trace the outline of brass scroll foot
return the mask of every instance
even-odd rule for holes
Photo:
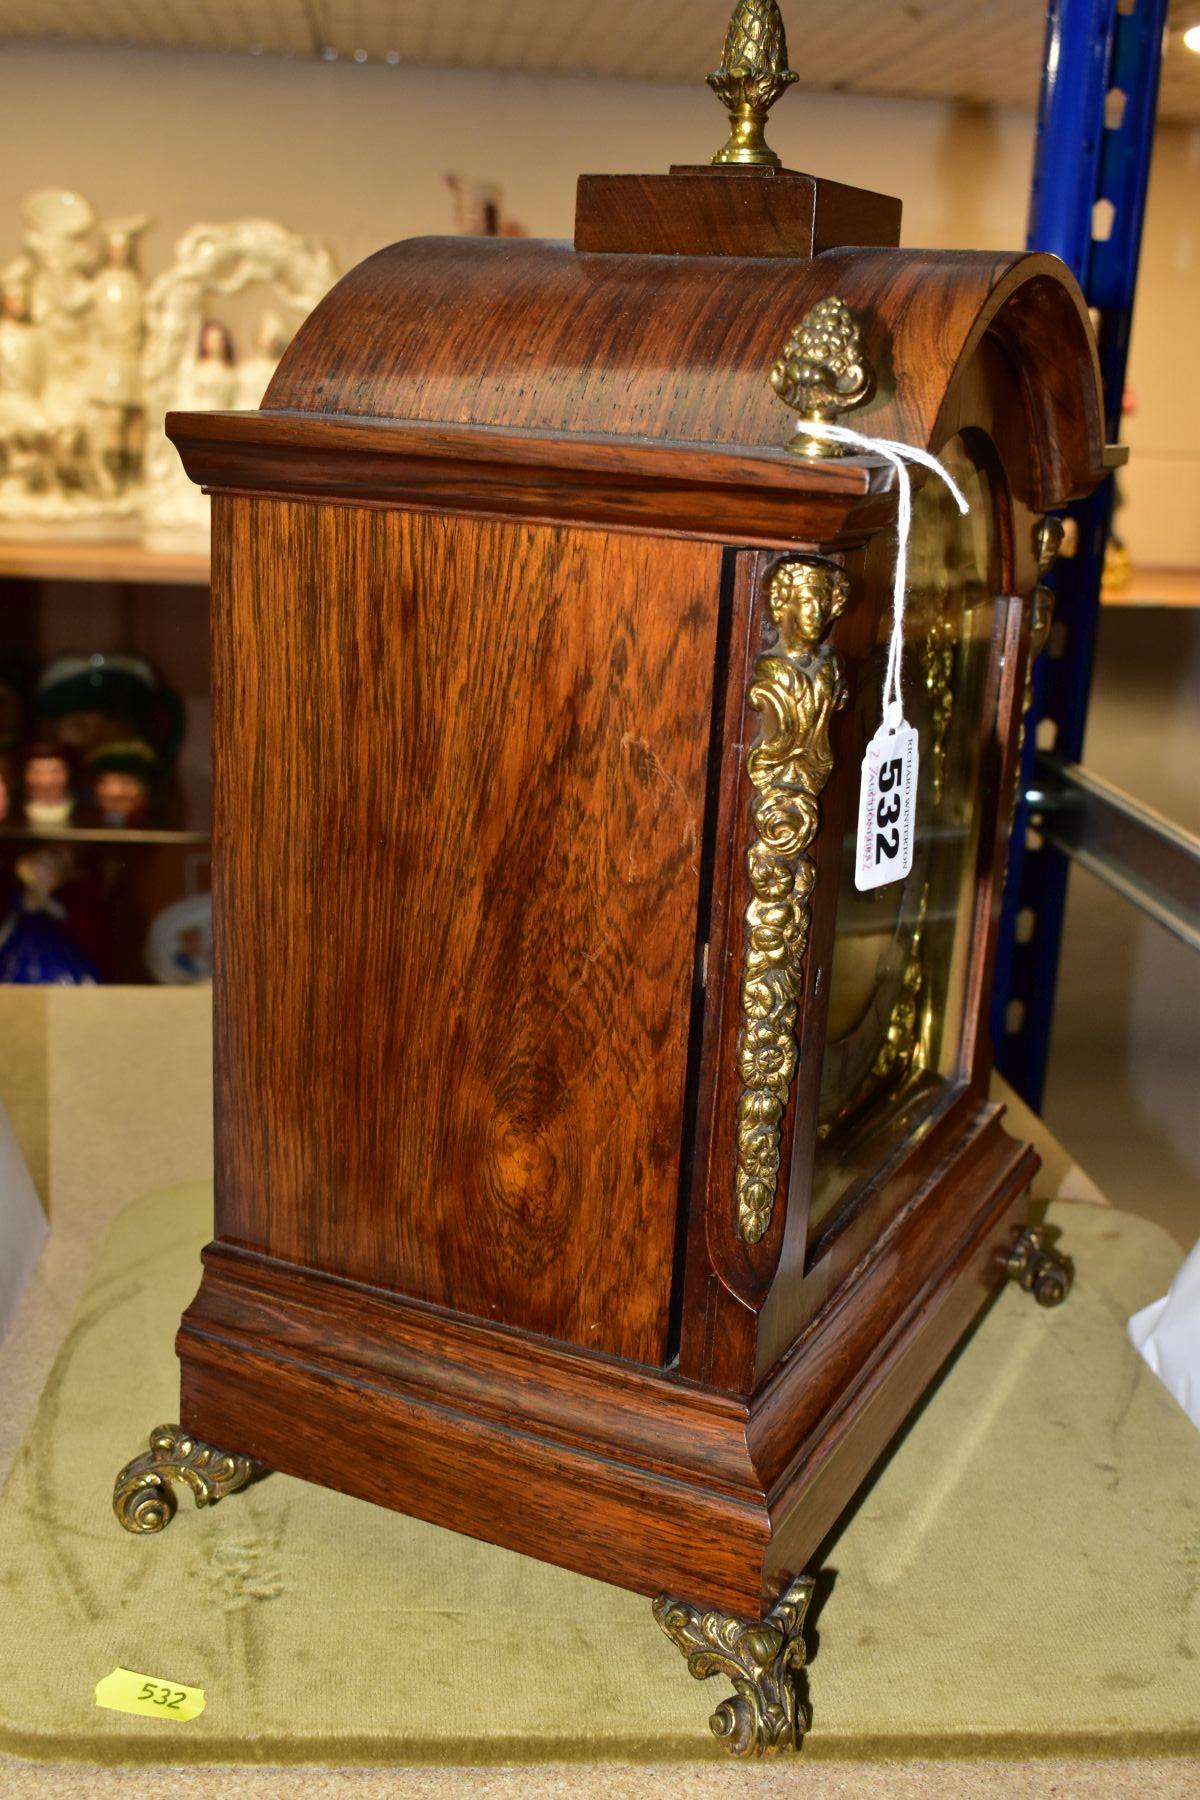
[[[702,1612],[664,1594],[653,1602],[654,1615],[661,1628],[686,1657],[690,1673],[699,1680],[721,1673],[732,1682],[736,1693],[721,1704],[710,1718],[710,1730],[734,1757],[760,1757],[798,1748],[810,1719],[797,1691],[796,1678],[806,1659],[801,1631],[815,1586],[811,1578],[799,1577],[792,1583],[764,1620],[747,1622],[715,1610]]]
[[[177,1511],[177,1501],[171,1483],[179,1480],[192,1488],[197,1508],[205,1507],[240,1489],[267,1472],[266,1466],[251,1457],[227,1453],[192,1437],[179,1426],[167,1424],[151,1432],[148,1450],[130,1461],[117,1476],[113,1501],[114,1512],[121,1525],[133,1534],[161,1532]]]
[[[1049,1307],[1061,1304],[1071,1289],[1074,1274],[1072,1262],[1048,1244],[1047,1235],[1041,1228],[1030,1227],[1021,1232],[1006,1260],[1006,1272],[1023,1290],[1032,1293],[1038,1304]]]

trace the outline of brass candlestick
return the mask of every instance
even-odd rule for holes
[[[731,130],[727,142],[712,158],[713,165],[780,166],[781,159],[765,142],[764,132],[769,110],[786,89],[799,78],[789,67],[785,31],[777,0],[740,0],[728,28],[720,67],[708,75],[707,83],[729,111]]]

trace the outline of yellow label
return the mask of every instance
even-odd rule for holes
[[[203,1712],[206,1703],[204,1690],[157,1679],[119,1667],[96,1684],[95,1705],[125,1713],[178,1721],[190,1720]]]

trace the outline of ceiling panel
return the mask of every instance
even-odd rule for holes
[[[436,64],[681,81],[698,79],[717,60],[732,0],[443,0],[0,0],[0,38],[215,49],[357,61]],[[1043,38],[1044,0],[793,0],[783,8],[792,31],[791,60],[805,87],[957,99],[984,104],[1032,104],[1036,96]],[[1161,114],[1172,119],[1200,120],[1200,58],[1182,47],[1182,27],[1200,20],[1200,0],[1171,0],[1172,36],[1164,69]]]

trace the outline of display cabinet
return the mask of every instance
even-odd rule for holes
[[[200,905],[209,885],[210,842],[209,567],[207,554],[149,551],[135,541],[0,539],[0,982],[9,979],[8,930],[20,906],[19,864],[45,853],[70,855],[71,877],[48,897],[49,912],[102,980],[128,984],[163,978],[146,952],[157,920],[181,903]],[[20,783],[23,753],[38,739],[54,740],[59,722],[39,717],[39,679],[56,663],[93,663],[135,660],[156,672],[177,715],[171,755],[156,783],[155,804],[144,818],[111,821],[90,800],[91,765],[77,745],[69,745],[75,798],[68,820],[56,824],[31,818]],[[110,726],[111,737],[131,737],[135,729]]]
[[[713,1730],[743,1754],[794,1745],[804,1722],[795,1684],[813,1556],[842,1509],[1006,1274],[1050,1301],[1065,1291],[1066,1266],[1029,1222],[1033,1152],[1009,1136],[989,1095],[985,1012],[1031,642],[1053,539],[1043,515],[1098,483],[1108,465],[1092,331],[1076,284],[1053,257],[901,250],[896,202],[778,169],[762,141],[763,108],[788,74],[776,7],[742,4],[714,84],[733,113],[734,135],[714,167],[581,179],[576,243],[429,239],[383,249],[340,282],[296,336],[257,414],[174,415],[168,427],[190,474],[213,494],[217,1156],[215,1237],[180,1333],[182,1412],[118,1478],[117,1515],[133,1531],[163,1526],[181,1478],[204,1504],[271,1468],[644,1592],[696,1674],[734,1678]],[[939,478],[918,472],[902,660],[903,701],[921,746],[913,859],[906,878],[862,894],[852,874],[861,762],[879,720],[896,551],[897,475],[883,454],[836,454],[823,429],[848,410],[860,432],[938,453],[970,503],[961,518]]]

